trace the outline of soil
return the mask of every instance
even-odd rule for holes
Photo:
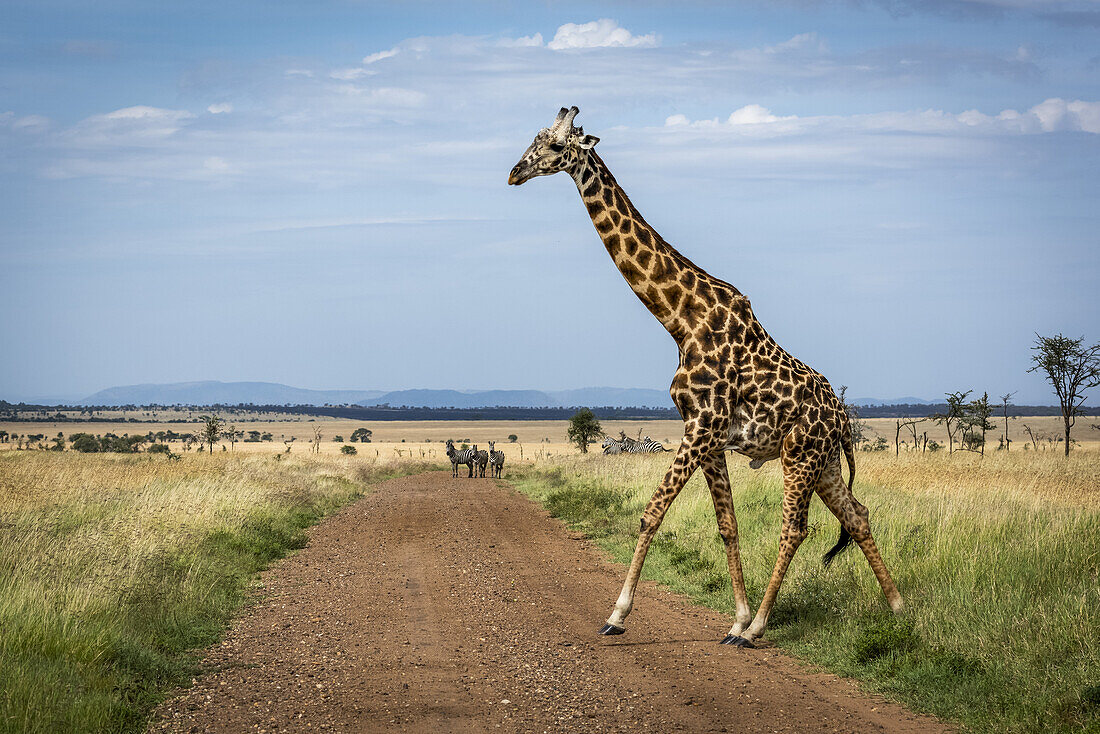
[[[595,547],[503,482],[434,472],[390,481],[312,530],[309,546],[263,573],[260,599],[245,610],[220,645],[206,651],[201,677],[158,709],[149,731],[205,732],[394,731],[422,732],[638,732],[940,732],[949,727],[862,692],[849,681],[810,671],[774,648],[742,649],[717,645],[732,621],[645,581],[640,585],[626,635],[602,638],[596,634],[619,592],[624,569],[607,561]]]

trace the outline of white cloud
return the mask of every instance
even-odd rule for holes
[[[148,106],[133,106],[116,110],[112,112],[87,118],[91,120],[103,120],[114,121],[118,120],[135,121],[156,121],[177,120],[192,117],[191,113],[184,111],[159,108]]]
[[[658,40],[656,34],[635,35],[620,26],[613,20],[607,18],[581,24],[568,23],[559,27],[553,39],[547,45],[549,49],[557,50],[604,47],[655,47]]]
[[[761,137],[844,131],[879,133],[899,132],[929,134],[1031,134],[1043,132],[1072,131],[1100,133],[1100,102],[1066,101],[1052,97],[1024,112],[1005,110],[994,117],[972,109],[956,114],[934,109],[910,111],[887,111],[867,114],[828,116],[776,116],[768,109],[754,103],[735,110],[723,124],[716,118],[692,121],[684,114],[675,114],[666,118],[665,128],[723,130]]]
[[[814,32],[809,32],[796,35],[786,41],[765,48],[766,52],[774,54],[795,51],[808,51],[820,53],[824,53],[828,51],[827,44]]]
[[[1091,103],[1078,100],[1069,103],[1060,98],[1050,98],[1030,109],[1029,113],[1038,119],[1040,126],[1044,132],[1067,131],[1082,131],[1092,133],[1100,133],[1100,103]]]
[[[208,106],[207,111],[212,114],[227,114],[233,112],[233,105],[229,103],[216,103]]]
[[[0,113],[0,126],[5,126],[13,130],[28,132],[40,132],[46,130],[50,124],[49,118],[39,115],[33,115],[17,116],[11,111]]]
[[[218,156],[212,156],[205,159],[203,165],[204,169],[213,173],[225,173],[230,171],[231,169],[230,165],[222,158]]]
[[[388,87],[368,88],[351,85],[339,85],[335,89],[342,94],[354,96],[373,104],[390,107],[420,107],[428,100],[427,95],[421,92],[409,89]]]
[[[108,113],[87,117],[64,134],[70,142],[80,145],[142,145],[166,138],[178,132],[194,115],[188,111],[165,109],[142,105],[124,108]]]
[[[751,104],[740,108],[731,113],[727,121],[728,124],[733,125],[756,124],[777,122],[783,120],[790,120],[795,119],[795,116],[781,118],[771,114],[770,110],[757,104]]]
[[[366,76],[371,76],[379,74],[376,70],[372,70],[359,67],[351,67],[349,68],[337,69],[330,72],[329,76],[334,79],[350,81]]]
[[[502,39],[498,44],[503,47],[541,47],[543,44],[543,37],[541,33],[536,32],[535,34],[514,39],[510,38]]]
[[[396,48],[391,48],[391,49],[378,52],[369,55],[363,58],[362,63],[365,64],[372,64],[384,59],[390,58],[396,56],[400,51]]]

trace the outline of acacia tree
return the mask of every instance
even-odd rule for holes
[[[569,440],[577,445],[583,453],[587,453],[588,445],[602,434],[602,427],[591,410],[587,408],[581,408],[570,420],[567,432]]]
[[[223,429],[222,433],[231,444],[231,449],[235,450],[235,445],[244,434],[243,430],[237,430],[234,424],[229,424]]]
[[[1065,454],[1068,458],[1070,450],[1070,431],[1085,399],[1085,391],[1100,384],[1100,343],[1085,348],[1084,337],[1072,339],[1060,334],[1050,337],[1044,337],[1037,334],[1032,357],[1034,365],[1028,372],[1039,371],[1047,377],[1059,399],[1064,426]]]
[[[994,407],[989,403],[987,391],[981,398],[973,401],[966,406],[965,426],[963,443],[965,448],[973,451],[977,445],[982,456],[984,456],[985,438],[987,432],[996,428],[989,420],[993,413]]]
[[[212,447],[219,439],[223,431],[224,421],[218,415],[212,415],[208,416],[204,415],[199,417],[203,422],[203,426],[200,432],[201,442],[207,444],[209,448],[209,453],[212,454]]]
[[[945,425],[949,441],[949,453],[953,452],[954,437],[960,427],[966,419],[967,415],[966,399],[972,391],[946,393],[947,412],[934,414],[933,419],[936,423]]]

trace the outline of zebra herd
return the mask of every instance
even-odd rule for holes
[[[654,453],[668,451],[661,443],[652,439],[648,436],[638,440],[626,436],[624,432],[620,432],[620,439],[617,440],[609,436],[605,437],[602,445],[605,455],[611,455],[625,453]]]
[[[470,448],[462,449],[456,449],[452,440],[448,439],[446,443],[447,455],[452,464],[452,477],[459,477],[459,466],[465,464],[469,469],[468,478],[474,477],[475,473],[480,477],[485,477],[486,468],[490,467],[490,476],[494,478],[501,478],[505,457],[503,452],[495,450],[495,441],[489,441],[489,451],[479,450],[476,444]]]

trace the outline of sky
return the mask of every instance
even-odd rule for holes
[[[507,172],[561,106],[579,106],[577,123],[602,140],[596,148],[649,223],[686,256],[749,296],[756,316],[783,347],[856,397],[941,397],[946,391],[1013,392],[1020,405],[1056,402],[1040,376],[1027,373],[1036,332],[1100,340],[1100,3],[1096,0],[781,0],[777,2],[359,2],[352,0],[150,3],[134,0],[5,0],[0,15],[0,399],[75,399],[114,385],[215,379],[269,381],[322,389],[667,387],[678,362],[675,343],[628,289],[602,247],[571,180],[564,173],[509,188]]]

